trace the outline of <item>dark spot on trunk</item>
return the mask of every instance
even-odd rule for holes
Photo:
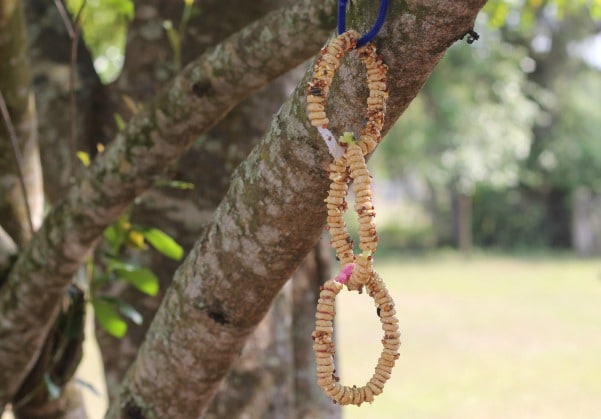
[[[130,399],[131,400],[128,400],[123,408],[123,417],[129,419],[145,419],[145,417],[140,406],[137,405],[136,402]]]
[[[198,97],[207,96],[213,94],[214,92],[213,86],[211,84],[208,80],[202,80],[197,82],[192,85],[192,93]]]
[[[230,323],[229,322],[226,317],[224,313],[219,309],[211,309],[209,310],[208,311],[208,315],[212,320],[221,325],[225,325]]]

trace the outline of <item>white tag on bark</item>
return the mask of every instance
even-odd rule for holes
[[[321,127],[317,127],[318,130],[325,142],[331,155],[336,159],[340,158],[344,155],[345,149],[338,144],[338,142],[332,132],[326,128]]]

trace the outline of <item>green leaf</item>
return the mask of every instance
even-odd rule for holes
[[[592,3],[590,7],[590,13],[593,18],[597,20],[601,19],[601,1],[597,0]]]
[[[45,386],[51,400],[55,400],[59,398],[61,394],[61,388],[53,382],[48,373],[45,373],[43,378]]]
[[[121,299],[113,297],[107,296],[102,296],[97,298],[99,300],[105,301],[114,306],[118,309],[120,313],[131,320],[134,324],[141,325],[143,322],[143,316],[132,306]]]
[[[126,124],[123,118],[119,114],[115,113],[114,116],[115,121],[117,125],[118,130],[120,131],[124,131],[126,127]]]
[[[115,269],[115,271],[120,278],[129,283],[142,292],[149,295],[153,296],[157,295],[159,288],[159,281],[155,274],[151,271],[149,269],[133,267],[129,264],[126,269]]]
[[[139,229],[146,239],[157,251],[170,258],[179,261],[183,256],[183,248],[171,237],[162,231],[156,228],[144,228]]]
[[[92,301],[96,318],[103,329],[113,336],[121,339],[127,331],[127,324],[119,315],[115,307],[110,303],[101,299],[95,299]]]
[[[110,224],[104,231],[103,235],[105,239],[111,247],[118,245],[120,241],[120,237],[119,230],[116,224]]]
[[[77,150],[76,155],[83,165],[86,167],[90,166],[91,162],[91,159],[89,154],[83,151],[78,151]]]

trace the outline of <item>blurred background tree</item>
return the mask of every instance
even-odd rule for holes
[[[587,254],[601,247],[601,233],[596,222],[600,208],[590,205],[600,192],[601,139],[596,129],[600,122],[601,78],[601,44],[601,1],[489,1],[477,28],[480,38],[471,48],[451,48],[422,91],[382,145],[385,151],[375,155],[371,162],[376,170],[387,177],[385,201],[401,194],[401,206],[410,213],[423,212],[421,217],[407,217],[408,225],[398,226],[404,221],[394,217],[382,242],[418,248],[451,245],[469,253],[473,242],[480,247],[513,248],[519,247],[558,248],[574,247]],[[584,245],[576,232],[583,216],[589,219],[581,228],[585,231],[598,228]],[[588,208],[579,218],[575,216],[582,205]]]
[[[590,206],[601,191],[601,144],[595,130],[600,121],[601,65],[601,0],[494,0],[487,3],[477,28],[480,38],[470,48],[452,47],[416,99],[382,145],[384,151],[376,154],[371,163],[378,176],[388,180],[380,189],[387,192],[382,199],[390,203],[397,201],[410,215],[404,220],[391,222],[384,233],[392,247],[426,248],[452,245],[468,253],[472,246],[503,248],[525,247],[576,248],[587,254],[601,247],[601,231],[595,231],[588,244],[579,243],[575,205]],[[104,84],[114,80],[122,69],[128,19],[132,19],[134,6],[132,0],[86,0],[82,15],[83,36],[94,58],[94,65]],[[177,34],[187,23],[166,21],[156,31],[169,34],[171,48],[178,49]],[[588,218],[584,230],[596,228],[594,207],[581,215]],[[70,0],[68,4],[74,15],[84,4],[84,0]],[[201,11],[201,4],[189,9],[188,19]],[[161,70],[168,74],[178,63],[166,63]]]

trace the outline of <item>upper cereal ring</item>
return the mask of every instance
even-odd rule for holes
[[[312,126],[323,128],[327,128],[329,120],[326,114],[326,101],[333,78],[340,65],[340,60],[350,51],[355,50],[359,36],[356,31],[350,30],[338,36],[331,41],[321,50],[313,68],[313,77],[307,87],[307,107],[308,117]],[[364,155],[372,152],[375,147],[381,140],[381,131],[383,126],[386,104],[388,96],[387,87],[387,69],[373,44],[369,43],[357,50],[360,58],[366,69],[366,75],[369,94],[367,101],[366,124],[360,131],[359,142]]]

